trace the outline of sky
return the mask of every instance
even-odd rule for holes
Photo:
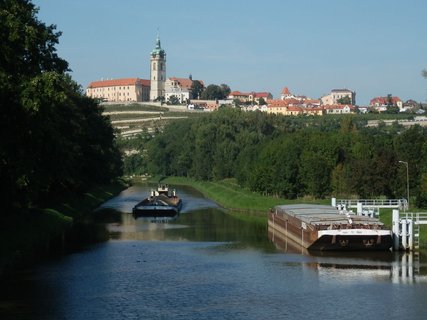
[[[232,90],[244,92],[271,92],[274,98],[279,98],[282,89],[287,86],[292,93],[317,99],[333,90],[346,88],[356,92],[357,105],[367,105],[372,98],[389,94],[400,97],[404,101],[411,99],[421,102],[427,102],[427,80],[421,76],[422,69],[427,69],[427,1],[422,0],[182,0],[32,0],[39,9],[38,19],[48,25],[54,24],[62,34],[56,47],[60,57],[68,61],[73,79],[84,88],[93,80],[135,77],[150,79],[150,52],[155,47],[156,37],[159,32],[162,47],[167,53],[167,77],[178,77],[187,78],[191,74],[194,79],[203,80],[205,84],[228,84]]]

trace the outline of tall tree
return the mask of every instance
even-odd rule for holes
[[[121,172],[121,159],[120,154],[114,144],[114,133],[110,123],[102,115],[102,111],[95,101],[84,96],[81,89],[67,73],[69,64],[57,55],[55,46],[61,33],[55,31],[55,25],[47,26],[36,18],[37,10],[31,2],[26,0],[5,0],[0,2],[0,38],[1,42],[0,59],[0,177],[5,191],[0,194],[0,201],[5,206],[17,206],[40,205],[53,194],[66,190],[83,190],[89,183],[107,180]]]
[[[199,81],[198,80],[194,80],[192,83],[191,88],[190,87],[191,94],[193,99],[199,99],[204,89],[204,88],[203,84]]]

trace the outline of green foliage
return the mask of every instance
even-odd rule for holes
[[[297,117],[286,117],[257,112],[243,112],[237,109],[225,108],[198,118],[182,120],[166,127],[164,131],[151,140],[147,149],[147,166],[150,173],[171,176],[183,176],[206,181],[220,181],[227,178],[235,178],[241,187],[266,195],[291,199],[305,197],[325,198],[333,195],[345,197],[373,197],[384,196],[392,198],[406,197],[406,182],[404,168],[399,164],[399,160],[408,161],[410,166],[410,181],[411,195],[417,196],[422,204],[427,197],[427,165],[427,129],[417,126],[408,129],[400,126],[364,127],[359,118],[325,117],[321,118]]]
[[[173,95],[171,96],[170,96],[167,102],[167,104],[173,105],[177,105],[181,103],[180,102],[177,96]]]
[[[203,84],[199,81],[198,80],[194,80],[192,83],[190,90],[191,91],[191,95],[193,99],[199,99],[204,89],[204,88]]]
[[[346,105],[352,104],[351,98],[349,96],[345,96],[343,97],[338,99],[337,102],[337,103],[341,104]]]
[[[218,85],[212,84],[211,84],[207,86],[207,88],[202,92],[201,97],[201,99],[206,100],[219,100],[224,99],[228,96],[230,92],[230,88],[225,84]]]
[[[65,191],[82,191],[90,184],[105,182],[121,174],[121,156],[114,144],[113,130],[107,118],[102,116],[102,110],[95,101],[84,96],[81,89],[66,72],[68,67],[68,63],[58,57],[54,46],[58,41],[59,33],[54,32],[55,26],[47,26],[36,19],[37,10],[29,1],[1,1],[0,8],[0,21],[2,50],[0,52],[0,99],[1,103],[0,124],[0,178],[7,190],[1,193],[2,204],[7,207],[17,206],[22,207],[43,205],[49,199]]]

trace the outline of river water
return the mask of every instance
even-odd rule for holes
[[[359,254],[311,255],[268,232],[264,224],[245,222],[225,212],[192,188],[180,187],[176,189],[184,202],[182,213],[176,221],[154,222],[134,218],[129,213],[134,204],[149,193],[149,186],[132,186],[102,206],[123,212],[118,220],[104,224],[110,236],[110,241],[88,246],[83,250],[52,259],[35,268],[1,281],[0,308],[0,319],[208,319],[427,319],[427,278],[424,274],[427,266],[415,256],[388,253],[371,255]]]

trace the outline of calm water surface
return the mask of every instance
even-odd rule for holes
[[[427,319],[427,278],[423,275],[424,263],[419,267],[417,258],[392,254],[324,255],[314,256],[293,247],[283,239],[268,233],[265,226],[243,222],[225,212],[191,188],[177,188],[178,193],[184,200],[183,211],[177,220],[164,223],[154,223],[140,219],[135,220],[129,213],[134,205],[150,191],[148,186],[133,186],[103,206],[123,212],[119,221],[107,224],[111,239],[107,242],[91,246],[82,251],[54,259],[33,270],[14,276],[1,283],[0,319],[253,319]]]

